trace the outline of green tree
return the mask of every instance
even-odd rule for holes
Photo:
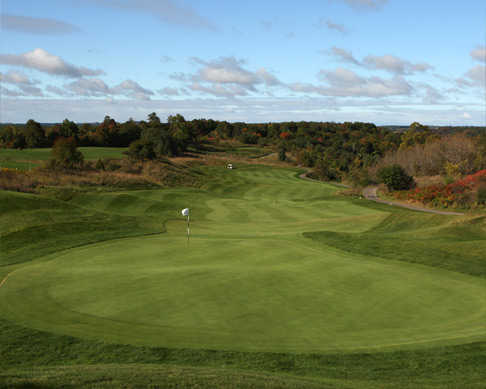
[[[387,186],[389,190],[406,190],[412,188],[415,184],[413,177],[409,176],[401,165],[395,164],[396,165],[387,166],[380,169],[377,174],[378,178],[382,182]]]
[[[178,147],[175,140],[171,136],[169,132],[169,125],[160,122],[160,120],[154,112],[148,115],[149,121],[142,131],[140,139],[131,143],[128,152],[129,158],[141,160],[161,158],[165,156],[176,156],[178,153]]]
[[[77,149],[76,142],[74,138],[70,137],[69,138],[59,137],[55,142],[52,148],[51,153],[51,158],[49,161],[49,167],[56,169],[75,169],[83,167],[84,158],[83,154]]]
[[[27,148],[31,148],[38,147],[42,146],[45,142],[44,141],[45,137],[43,128],[39,123],[32,119],[29,119],[26,123],[24,130],[25,143]]]
[[[179,114],[168,116],[169,133],[172,139],[175,155],[183,153],[192,142],[192,136],[190,130],[190,126],[186,122],[184,117]]]
[[[60,128],[60,136],[67,138],[72,137],[77,140],[79,135],[79,129],[76,123],[72,121],[71,121],[66,118],[63,122]]]

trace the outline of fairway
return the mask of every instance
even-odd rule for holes
[[[48,161],[51,157],[51,148],[16,149],[0,148],[0,168],[15,168],[21,170],[29,170],[34,167],[41,166],[43,162]],[[127,148],[106,147],[79,147],[78,149],[82,152],[85,160],[87,161],[105,158],[120,159],[124,157],[123,152],[127,150]]]
[[[486,279],[420,263],[421,254],[427,260],[427,247],[414,258],[396,258],[380,249],[395,240],[394,252],[400,248],[399,240],[435,238],[458,226],[454,218],[397,211],[385,206],[370,206],[366,200],[353,200],[337,196],[335,186],[300,180],[294,170],[249,166],[230,171],[220,168],[208,168],[213,180],[202,189],[175,189],[78,195],[71,203],[94,211],[128,217],[140,217],[165,224],[166,233],[112,240],[50,254],[14,271],[0,290],[0,309],[2,316],[25,326],[50,332],[115,343],[180,348],[250,351],[295,352],[299,353],[418,347],[483,339],[486,332]],[[185,234],[185,222],[179,211],[186,206],[191,208],[191,238],[188,243]],[[467,240],[457,244],[470,245],[470,251],[483,252],[482,234],[473,247]],[[366,249],[358,246],[368,236],[373,236],[374,251],[368,240]],[[340,248],[336,237],[351,241]]]

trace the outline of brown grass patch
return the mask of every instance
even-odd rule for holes
[[[111,166],[117,166],[116,170],[104,170],[94,169],[93,164],[89,163],[81,170],[54,170],[43,167],[33,169],[29,171],[19,171],[15,169],[0,169],[0,189],[33,193],[40,192],[43,188],[56,187],[70,187],[87,188],[91,187],[122,188],[126,189],[148,187],[195,186],[200,184],[198,177],[190,172],[189,166],[180,164],[175,165],[170,163],[158,162],[133,162],[126,160],[120,160]]]

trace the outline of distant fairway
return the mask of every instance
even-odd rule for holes
[[[366,350],[440,345],[484,339],[486,332],[486,281],[479,269],[486,247],[484,218],[470,224],[448,217],[420,214],[335,196],[336,188],[330,185],[300,180],[292,170],[248,166],[229,171],[223,168],[208,168],[208,184],[202,189],[177,189],[78,195],[69,203],[100,216],[138,221],[136,225],[165,225],[167,233],[108,241],[52,253],[16,269],[0,289],[0,316],[25,326],[55,333],[116,343],[165,347],[222,350],[292,352],[298,353]],[[185,205],[192,209],[192,233],[190,243],[185,239],[185,222],[179,212]],[[4,258],[4,263],[14,263],[15,249]],[[466,259],[470,268],[462,269],[460,265]],[[12,240],[21,232],[9,231]]]
[[[16,168],[22,170],[28,170],[34,167],[41,165],[43,161],[47,161],[51,156],[51,148],[43,148],[25,149],[21,150],[17,149],[4,149],[0,148],[0,168]],[[123,152],[128,149],[124,148],[95,147],[79,147],[78,149],[83,153],[85,160],[96,160],[102,158],[108,158],[119,159],[124,157]]]

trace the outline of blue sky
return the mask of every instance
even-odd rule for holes
[[[0,122],[24,122],[30,118],[43,122],[61,121],[66,117],[76,121],[101,121],[106,114],[125,122],[130,116],[138,121],[154,110],[162,119],[179,112],[187,118],[206,118],[233,121],[261,122],[294,120],[339,121],[369,121],[378,124],[409,124],[414,121],[432,125],[486,125],[486,3],[482,0],[303,0],[299,2],[286,0],[247,0],[243,2],[215,0],[1,0],[0,70],[1,74]]]

